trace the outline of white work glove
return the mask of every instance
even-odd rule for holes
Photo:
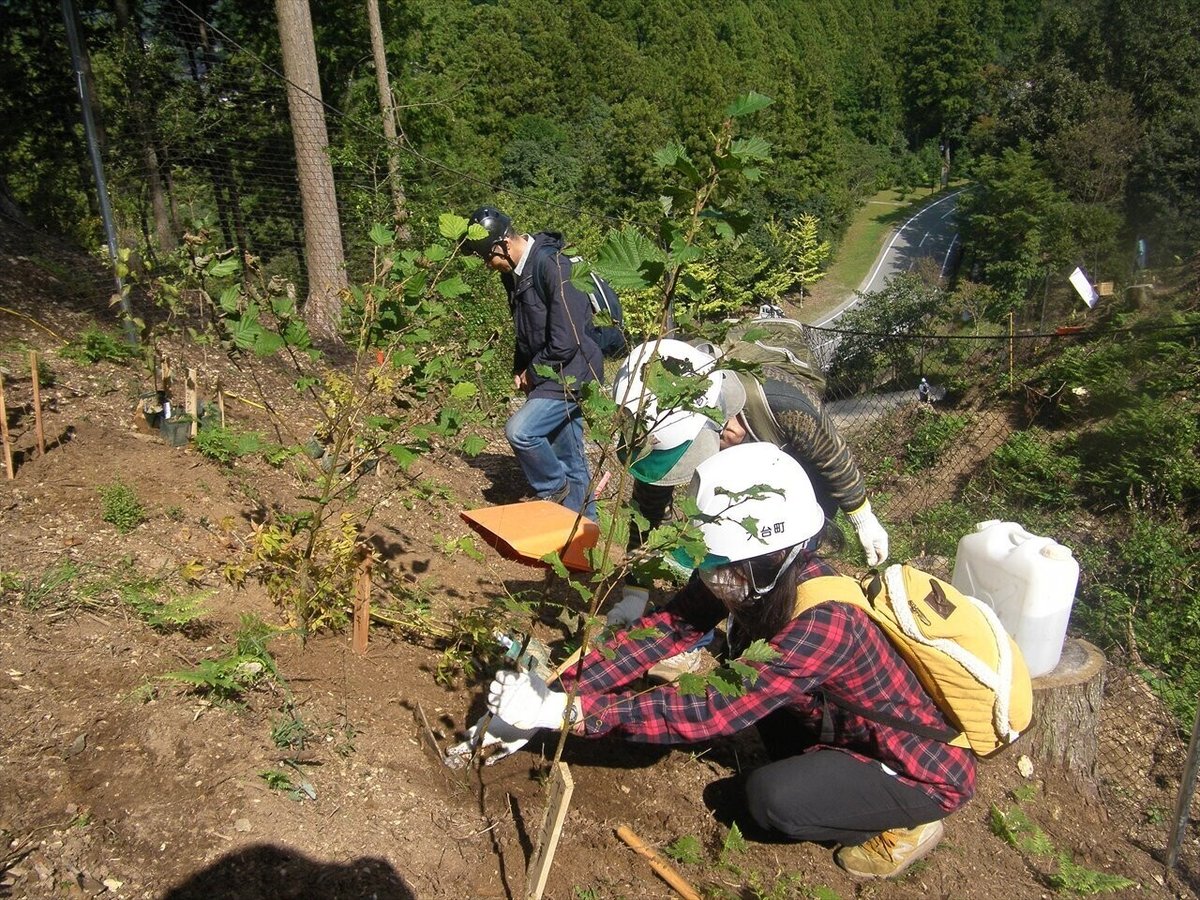
[[[870,502],[866,501],[857,511],[847,514],[856,531],[859,540],[865,552],[868,565],[873,566],[881,565],[888,557],[888,535],[871,508]]]
[[[536,729],[540,728],[561,729],[567,704],[567,694],[550,689],[542,678],[535,673],[504,670],[496,675],[488,688],[487,707],[495,715],[519,729]]]
[[[492,765],[523,748],[536,733],[538,729],[518,729],[496,716],[484,715],[468,729],[466,740],[452,746],[446,752],[446,765],[454,769],[463,768],[477,751],[484,753],[484,765]],[[476,746],[480,731],[486,724],[486,733],[483,737],[481,748]]]
[[[611,627],[626,628],[643,616],[649,601],[649,589],[632,585],[626,585],[623,589],[622,597],[608,612],[606,618],[607,625]]]

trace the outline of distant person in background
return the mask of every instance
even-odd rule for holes
[[[926,378],[922,377],[917,389],[918,399],[919,403],[928,403],[932,402],[930,386],[927,381]]]
[[[469,220],[486,231],[485,237],[465,240],[464,250],[482,258],[488,267],[501,274],[515,326],[514,387],[528,396],[521,408],[507,420],[505,433],[528,482],[539,498],[555,501],[594,520],[596,516],[585,449],[582,410],[578,404],[582,385],[603,379],[603,356],[589,330],[593,311],[588,297],[571,284],[571,261],[561,253],[562,235],[552,232],[525,234],[514,231],[511,219],[494,207],[480,207]],[[538,374],[539,365],[553,370],[553,378]]]

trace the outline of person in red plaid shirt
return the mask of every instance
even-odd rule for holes
[[[749,813],[760,827],[791,840],[837,842],[836,861],[853,875],[872,879],[898,875],[933,849],[943,836],[942,819],[965,804],[974,793],[975,761],[972,752],[900,727],[901,721],[927,733],[956,733],[882,631],[861,610],[833,601],[794,616],[796,586],[808,578],[836,573],[815,551],[825,520],[803,468],[773,444],[755,443],[730,448],[698,465],[690,490],[702,515],[696,520],[709,553],[696,564],[695,576],[670,602],[588,655],[551,689],[535,674],[502,670],[490,684],[487,703],[497,739],[507,754],[541,728],[568,728],[585,738],[617,733],[631,740],[662,744],[702,741],[756,725],[772,762],[751,772],[745,785]],[[639,690],[632,684],[659,660],[687,649],[731,613],[735,647],[761,641],[754,657],[768,662],[742,662],[752,673],[736,696],[709,686],[703,694],[684,694],[675,683]]]

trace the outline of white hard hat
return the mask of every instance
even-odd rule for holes
[[[801,465],[775,445],[764,441],[732,446],[698,465],[688,491],[701,513],[695,520],[704,538],[707,554],[698,564],[685,548],[674,551],[673,556],[684,565],[704,568],[750,559],[806,542],[820,532],[825,522],[824,512],[816,500],[810,480]]]
[[[640,414],[639,422],[644,430],[644,439],[627,460],[634,477],[644,482],[660,485],[677,485],[687,482],[698,464],[718,451],[723,423],[740,412],[745,402],[745,392],[734,372],[716,370],[717,358],[681,340],[663,338],[646,342],[634,348],[617,372],[613,384],[613,396],[617,403],[634,415]],[[706,375],[709,383],[703,394],[688,406],[660,410],[657,398],[646,382],[647,366],[657,358],[663,361],[665,369],[673,375]]]

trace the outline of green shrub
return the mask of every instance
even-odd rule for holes
[[[1200,676],[1200,597],[1194,590],[1200,570],[1200,552],[1183,516],[1177,512],[1134,510],[1127,532],[1104,543],[1077,547],[1083,579],[1072,619],[1095,644],[1124,647],[1148,666],[1146,678],[1184,724],[1192,721]]]
[[[125,534],[147,520],[146,511],[132,488],[118,480],[99,489],[103,511],[102,520],[115,525],[120,533]]]
[[[910,473],[924,471],[934,466],[943,452],[966,428],[968,421],[965,416],[953,414],[931,416],[917,425],[905,446],[906,468]]]
[[[1014,432],[989,458],[984,477],[991,492],[1000,495],[1015,506],[1061,506],[1073,503],[1080,466],[1078,460],[1068,449],[1064,442],[1055,442],[1043,429],[1033,428],[1027,431]]]
[[[61,355],[80,364],[92,364],[102,361],[117,363],[123,363],[138,356],[138,350],[110,332],[94,327],[88,327],[60,351]]]
[[[201,428],[196,435],[194,444],[199,453],[223,465],[227,465],[237,458],[259,452],[266,448],[266,443],[263,437],[255,432],[238,432],[232,428],[218,426]]]
[[[1183,503],[1195,504],[1200,496],[1200,427],[1195,406],[1183,400],[1147,400],[1130,409],[1121,412],[1079,438],[1079,455],[1082,466],[1081,481],[1086,485],[1095,501],[1107,505],[1114,496],[1134,495],[1160,504]]]

